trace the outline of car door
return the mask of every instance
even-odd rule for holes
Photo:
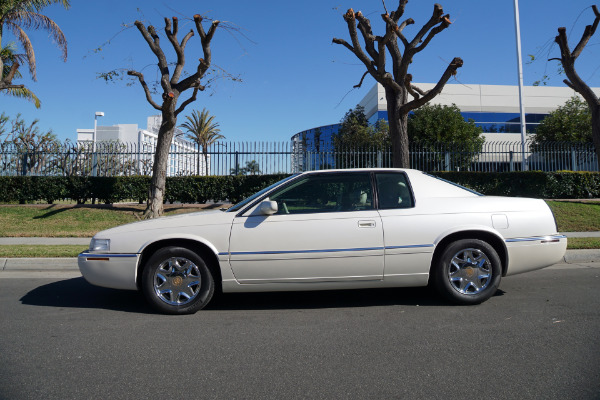
[[[385,278],[404,279],[411,281],[421,279],[427,282],[428,272],[435,246],[432,241],[435,234],[436,216],[423,215],[415,209],[415,199],[409,184],[409,180],[404,172],[389,172],[378,172],[374,173],[375,179],[379,213],[381,217],[385,240],[384,244],[385,250]]]
[[[294,282],[315,282],[365,280],[381,280],[383,275],[383,235],[380,216],[374,206],[371,177],[369,172],[308,173],[269,194],[269,200],[277,202],[278,212],[272,215],[259,215],[251,210],[235,219],[232,226],[229,255],[231,268],[237,280],[241,283]]]

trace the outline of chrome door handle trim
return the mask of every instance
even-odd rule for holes
[[[376,225],[375,221],[371,220],[360,220],[362,221],[358,221],[358,224],[359,228],[372,228],[376,227]]]

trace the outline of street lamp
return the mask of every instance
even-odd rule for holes
[[[98,117],[102,117],[104,116],[104,112],[95,112],[94,130],[93,135],[93,148],[95,152],[96,139],[97,129],[97,119]]]
[[[521,53],[520,23],[519,16],[519,5],[518,0],[514,0],[514,6],[515,24],[516,36],[517,58],[518,77],[519,89],[519,103],[521,127],[521,149],[522,157],[521,170],[525,171],[526,167],[525,154],[526,126],[525,113],[523,102],[523,73]]]
[[[98,117],[102,117],[104,116],[104,112],[95,112],[94,127],[92,142],[93,142],[92,151],[93,149],[93,155],[92,176],[96,176],[97,174],[97,160],[96,147],[96,143],[97,137],[96,139],[97,131],[97,119]]]

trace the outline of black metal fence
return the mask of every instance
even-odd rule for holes
[[[321,144],[318,151],[304,151],[302,144],[287,142],[248,142],[242,143],[224,142],[215,144],[204,150],[199,148],[183,150],[171,150],[166,175],[223,175],[293,173],[309,170],[338,168],[391,167],[391,152],[372,149],[338,149]],[[411,168],[427,171],[493,171],[497,172],[521,170],[524,158],[526,170],[557,171],[561,170],[582,171],[598,171],[598,161],[592,144],[557,142],[536,145],[526,142],[524,153],[520,142],[486,142],[480,152],[470,152],[458,147],[441,144],[424,146],[416,144],[410,145]],[[34,149],[12,144],[0,144],[0,176],[88,176],[151,175],[155,147],[144,143],[140,145],[120,142],[99,142],[95,144],[68,144],[47,146],[42,149]]]

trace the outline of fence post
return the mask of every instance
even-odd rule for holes
[[[21,176],[26,176],[27,174],[27,166],[28,154],[26,151],[23,155],[22,166]]]
[[[383,159],[381,150],[378,150],[377,153],[377,166],[378,168],[382,168],[383,166]]]
[[[509,160],[510,172],[514,172],[515,169],[514,164],[514,152],[515,151],[511,150],[509,152]]]
[[[571,153],[571,170],[573,171],[577,171],[576,154],[576,153],[574,148],[572,144],[570,147]]]
[[[444,170],[447,171],[451,171],[450,158],[450,152],[446,151],[445,154],[445,165]]]
[[[235,153],[235,174],[236,176],[239,175],[239,153],[237,150]]]
[[[92,176],[97,176],[97,150],[95,149],[93,149],[92,158]]]

